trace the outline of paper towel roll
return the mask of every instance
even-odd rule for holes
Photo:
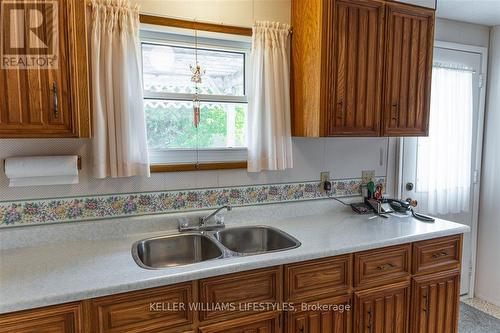
[[[13,187],[18,186],[33,186],[44,185],[73,184],[78,183],[78,156],[74,155],[72,156],[51,156],[29,157],[14,157],[5,159],[5,173],[10,181],[9,186]]]

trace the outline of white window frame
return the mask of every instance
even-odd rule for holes
[[[250,61],[251,41],[249,37],[218,33],[198,32],[198,49],[244,53],[244,96],[211,95],[199,94],[198,99],[202,102],[235,103],[243,103],[248,104],[248,92],[250,73]],[[231,162],[240,162],[247,161],[247,147],[229,147],[227,148],[175,149],[150,149],[149,152],[151,164],[177,164],[200,163]],[[192,30],[172,28],[158,27],[147,25],[141,25],[140,38],[141,43],[176,46],[183,47],[193,47],[192,39],[194,38]],[[156,92],[152,92],[144,91],[144,99],[157,100],[169,100],[192,101],[195,94],[187,94]]]

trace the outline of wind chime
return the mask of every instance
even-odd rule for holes
[[[197,31],[195,28],[195,66],[190,65],[191,72],[193,73],[191,80],[195,85],[195,93],[193,101],[194,124],[195,128],[198,128],[200,121],[200,112],[201,110],[199,96],[199,86],[202,82],[202,77],[205,73],[205,70],[201,66],[198,61],[198,38]]]

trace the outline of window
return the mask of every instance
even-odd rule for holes
[[[141,31],[143,63],[144,99],[150,156],[152,164],[165,164],[236,161],[246,161],[247,107],[246,84],[250,46],[249,38],[245,37],[234,38],[220,34],[215,38],[198,36],[198,62],[205,71],[198,89],[198,98],[201,103],[200,121],[197,129],[194,122],[193,100],[195,96],[195,86],[191,79],[192,75],[191,66],[196,66],[196,41],[191,30],[185,34],[151,31]]]

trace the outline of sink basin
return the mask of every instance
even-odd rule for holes
[[[132,248],[132,254],[134,259],[138,265],[144,268],[153,269],[172,267],[196,263],[223,257],[223,252],[217,244],[213,240],[206,236],[201,234],[181,234],[176,235],[152,238],[139,241],[134,244]]]
[[[245,255],[247,255],[274,252],[287,250],[299,247],[301,243],[293,237],[282,231],[274,228],[263,226],[253,226],[249,227],[238,227],[222,230],[218,232],[213,236],[225,247],[234,252]]]

